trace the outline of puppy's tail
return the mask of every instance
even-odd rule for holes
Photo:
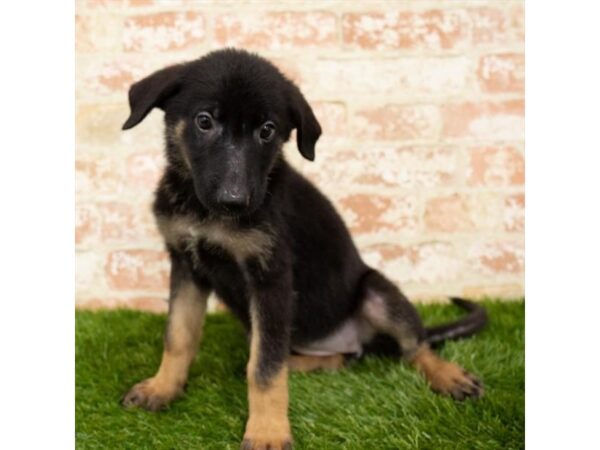
[[[474,302],[455,297],[451,297],[451,302],[469,313],[455,322],[427,328],[426,330],[427,334],[426,341],[433,345],[439,344],[447,340],[452,340],[471,336],[483,329],[488,323],[488,318],[487,313],[484,307]]]

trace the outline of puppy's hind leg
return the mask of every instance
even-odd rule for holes
[[[344,356],[341,354],[336,354],[332,355],[323,356],[301,355],[291,355],[288,359],[288,366],[291,371],[298,372],[310,372],[320,370],[326,370],[330,371],[340,369],[344,366]]]
[[[480,397],[484,392],[480,382],[473,376],[455,364],[442,359],[432,351],[426,341],[427,333],[415,308],[394,284],[377,271],[370,271],[363,280],[364,297],[361,315],[379,332],[389,335],[394,338],[400,347],[403,357],[425,376],[433,390],[442,394],[451,396],[457,400],[461,400],[467,397]]]

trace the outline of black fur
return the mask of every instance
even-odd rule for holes
[[[261,337],[257,378],[265,385],[287,359],[291,346],[306,344],[326,336],[345,320],[358,312],[368,290],[391,298],[387,306],[391,318],[407,325],[408,332],[420,343],[437,336],[451,335],[452,324],[435,335],[424,328],[415,310],[396,287],[362,261],[346,227],[332,205],[316,188],[285,161],[281,148],[296,128],[298,149],[305,158],[312,160],[321,129],[310,107],[296,86],[286,78],[268,61],[243,51],[225,50],[211,53],[196,61],[164,69],[133,85],[129,95],[131,115],[124,124],[124,129],[136,126],[154,106],[165,110],[167,167],[156,193],[154,212],[160,218],[189,217],[200,226],[205,223],[216,224],[229,232],[260,230],[271,239],[268,256],[249,255],[243,262],[220,244],[201,239],[192,247],[170,243],[173,267],[188,266],[195,283],[214,290],[248,329],[252,327],[251,302],[254,309]],[[268,133],[269,123],[275,127],[274,136],[263,139]],[[173,277],[182,276],[174,269]]]
[[[451,302],[470,313],[461,319],[450,324],[446,324],[433,327],[427,329],[427,334],[426,341],[433,345],[438,345],[447,340],[454,340],[470,336],[478,332],[486,326],[488,322],[487,312],[483,307],[467,300],[455,297],[451,297]]]

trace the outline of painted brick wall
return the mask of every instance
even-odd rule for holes
[[[414,299],[430,300],[449,295],[515,297],[523,294],[524,240],[524,3],[515,0],[303,1],[80,0],[76,5],[76,256],[77,305],[91,307],[125,305],[144,309],[165,310],[169,265],[150,213],[152,193],[162,168],[162,112],[154,111],[141,125],[125,133],[119,128],[128,115],[126,93],[130,83],[168,64],[192,59],[223,46],[237,46],[254,50],[271,59],[300,85],[324,128],[315,164],[301,160],[292,143],[286,147],[287,158],[327,193],[338,206],[366,260],[400,283]]]

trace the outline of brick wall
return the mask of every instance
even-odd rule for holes
[[[168,64],[192,59],[223,46],[237,46],[255,50],[272,60],[300,85],[324,128],[315,164],[302,160],[291,143],[286,148],[287,158],[336,202],[367,262],[381,269],[415,299],[432,300],[451,293],[473,297],[490,295],[509,298],[523,294],[524,242],[524,3],[514,0],[302,1],[81,0],[76,3],[76,190],[76,289],[78,306],[125,306],[164,311],[169,265],[150,213],[151,194],[162,169],[162,112],[154,111],[141,125],[125,133],[119,128],[128,115],[126,93],[130,83]]]

